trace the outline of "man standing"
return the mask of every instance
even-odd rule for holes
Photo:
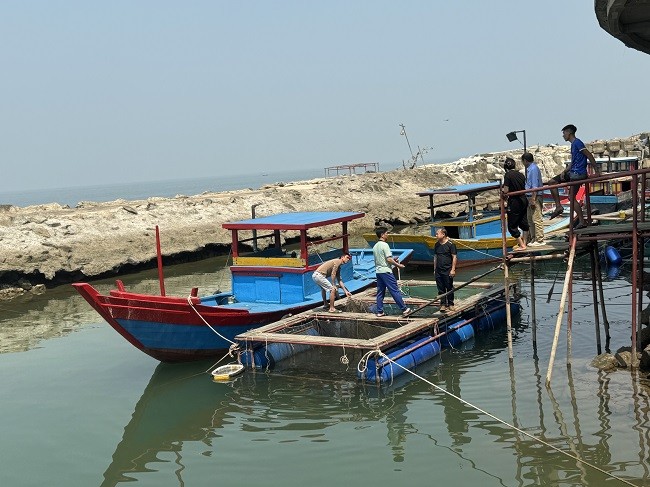
[[[571,160],[570,167],[549,181],[548,184],[556,184],[566,182],[575,181],[587,178],[587,166],[591,165],[597,175],[599,174],[595,158],[585,146],[583,142],[575,136],[577,129],[576,125],[570,124],[563,127],[562,132],[564,140],[571,142]],[[556,207],[554,211],[551,215],[551,219],[561,215],[564,211],[560,201],[558,190],[555,188],[550,190],[555,201]],[[578,228],[585,227],[585,220],[581,208],[576,200],[575,207],[579,222]],[[570,197],[575,200],[577,196],[578,186],[570,186]]]
[[[377,290],[377,317],[385,316],[383,309],[383,302],[386,288],[405,317],[411,310],[405,304],[400,291],[397,285],[397,280],[393,274],[391,266],[395,266],[402,269],[406,266],[393,258],[389,245],[386,242],[388,235],[388,229],[385,227],[378,227],[375,232],[379,240],[373,247],[374,262],[376,268]]]
[[[454,304],[453,281],[457,260],[457,250],[455,244],[449,239],[445,228],[437,228],[436,233],[437,242],[434,247],[434,273],[439,295],[449,293],[441,298],[440,311],[455,311]]]
[[[544,239],[544,228],[542,214],[542,208],[543,204],[540,190],[525,193],[528,199],[527,218],[530,230],[529,237],[529,246],[540,246],[545,244]],[[521,158],[526,170],[526,176],[525,189],[539,188],[543,186],[540,170],[531,153],[525,152]]]
[[[518,244],[513,250],[526,250],[525,234],[529,229],[527,217],[527,201],[525,195],[519,195],[508,197],[505,195],[510,191],[516,191],[523,190],[526,182],[523,174],[515,169],[516,165],[514,159],[507,157],[504,163],[505,172],[502,190],[504,198],[507,198],[507,225],[510,235],[516,239]]]
[[[334,303],[338,293],[338,286],[344,291],[346,296],[351,296],[340,277],[341,266],[350,261],[351,256],[345,252],[341,257],[329,260],[320,265],[313,273],[312,278],[321,289],[323,304],[324,309],[329,308],[329,312],[341,312],[334,307]],[[326,291],[330,290],[329,306],[326,297]],[[330,277],[331,283],[327,278]]]

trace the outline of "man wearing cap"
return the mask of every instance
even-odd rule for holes
[[[324,310],[328,308],[330,313],[341,312],[334,307],[334,303],[337,296],[339,287],[343,290],[346,296],[351,296],[340,277],[341,267],[352,259],[350,254],[344,253],[341,257],[329,260],[320,265],[313,273],[312,278],[321,289]],[[330,298],[328,305],[326,294],[330,290]],[[331,281],[328,281],[327,277],[330,277]]]

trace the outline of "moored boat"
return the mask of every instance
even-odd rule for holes
[[[322,305],[321,290],[312,279],[312,275],[321,263],[348,253],[352,255],[352,260],[341,266],[341,278],[351,293],[362,291],[375,283],[374,260],[370,249],[349,249],[348,223],[365,215],[357,212],[296,212],[226,223],[222,226],[231,231],[233,263],[231,267],[232,290],[199,297],[195,288],[188,297],[165,296],[161,281],[161,295],[141,294],[127,291],[121,281],[117,280],[117,288],[104,296],[88,283],[74,283],[74,287],[112,327],[134,346],[157,360],[168,362],[188,361],[223,355],[234,342],[234,337],[249,330],[278,320],[287,315],[301,312]],[[340,224],[339,233],[325,239],[315,240],[308,235],[309,229]],[[299,249],[290,253],[282,247],[282,233],[297,234]],[[411,254],[409,249],[393,252],[403,262],[407,262]],[[265,248],[258,248],[257,241],[270,242]],[[246,232],[252,232],[253,237],[241,238]],[[257,231],[271,231],[266,235],[257,235]]]
[[[478,209],[476,201],[477,196],[483,193],[493,192],[495,198],[492,202],[498,202],[500,182],[467,184],[443,188],[431,189],[416,194],[429,198],[430,219],[428,235],[409,233],[391,233],[387,241],[392,249],[413,248],[412,264],[433,265],[434,247],[436,243],[435,232],[437,228],[446,228],[448,237],[456,244],[458,260],[457,267],[466,267],[501,258],[503,254],[502,245],[501,215],[499,210]],[[465,210],[455,217],[447,215],[442,216],[434,210],[459,203],[465,203]],[[545,222],[545,232],[554,232],[568,227],[569,217]],[[371,233],[362,235],[371,246],[375,244],[378,238]],[[505,246],[510,247],[515,246],[516,240],[508,235]],[[437,195],[447,197],[445,201],[438,203],[434,202]],[[458,196],[461,198],[448,201],[450,196]]]

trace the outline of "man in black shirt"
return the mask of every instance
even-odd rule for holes
[[[453,283],[453,278],[456,272],[455,270],[457,261],[457,250],[455,245],[447,236],[447,232],[445,228],[437,228],[436,233],[437,242],[434,247],[434,273],[439,295],[449,293],[441,298],[440,311],[454,311],[454,302]]]
[[[510,197],[506,196],[507,192],[512,191],[525,190],[525,176],[520,172],[515,169],[515,160],[509,157],[504,162],[505,173],[502,190],[504,198],[507,198],[507,225],[510,235],[516,239],[518,244],[512,250],[522,250],[526,249],[525,238],[519,230],[520,228],[524,233],[529,231],[529,226],[527,218],[527,212],[528,202],[525,194]]]

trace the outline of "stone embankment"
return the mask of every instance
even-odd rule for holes
[[[39,293],[54,285],[114,275],[155,265],[155,225],[160,227],[163,253],[167,262],[187,260],[228,252],[231,234],[220,227],[226,221],[250,218],[252,204],[258,204],[256,212],[259,217],[280,212],[324,210],[366,212],[366,217],[354,222],[349,231],[356,233],[370,229],[377,224],[404,225],[421,223],[428,219],[427,203],[415,193],[433,187],[498,180],[503,176],[502,162],[508,154],[519,160],[522,151],[479,154],[446,164],[425,165],[413,169],[316,179],[298,182],[280,182],[260,188],[168,198],[151,198],[135,201],[119,200],[105,203],[81,202],[74,208],[53,204],[24,207],[0,205],[0,299],[8,299],[28,292]],[[568,145],[530,146],[546,178],[558,173],[570,157]],[[590,143],[595,155],[602,156],[607,150],[613,156],[641,154],[644,135],[621,140]]]

